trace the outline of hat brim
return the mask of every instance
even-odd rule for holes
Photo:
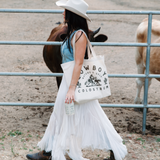
[[[78,10],[75,9],[70,6],[66,5],[67,4],[63,2],[65,1],[57,1],[56,4],[58,6],[68,10],[86,19],[90,21],[92,20],[88,17],[88,15],[87,14],[83,14],[83,13],[78,11]]]

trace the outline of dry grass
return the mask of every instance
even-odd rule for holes
[[[22,160],[26,159],[26,154],[39,152],[40,150],[37,146],[38,140],[39,142],[45,132],[22,131],[13,131],[1,130],[0,133],[0,160]],[[128,155],[125,158],[125,160],[132,160],[130,159],[139,160],[159,160],[160,158],[160,136],[153,136],[149,135],[143,136],[140,134],[129,134],[123,133],[119,135],[121,135],[124,141],[123,142],[127,147],[128,151]],[[107,157],[109,156],[109,152],[106,153],[106,152],[98,150],[93,151],[89,150],[85,150],[83,151],[84,157],[91,159],[89,160],[102,160]]]

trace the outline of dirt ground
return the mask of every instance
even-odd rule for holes
[[[33,153],[39,150],[36,146],[37,143],[43,135],[54,107],[33,107],[29,106],[25,107],[0,106],[0,160],[23,160],[28,152]],[[160,114],[159,109],[149,109],[147,115],[146,132],[146,136],[142,136],[141,132],[142,128],[142,113],[135,112],[133,108],[105,108],[104,111],[111,121],[115,128],[121,135],[128,149],[129,153],[124,160],[160,160]],[[57,26],[56,22],[62,22],[63,18],[61,14],[41,14],[19,13],[0,13],[0,41],[46,41],[52,29]],[[0,76],[0,102],[23,102],[50,103],[54,102],[58,91],[56,83],[55,77],[14,77]],[[38,46],[26,45],[22,46],[18,45],[0,45],[0,72],[27,72],[50,73],[43,60],[42,54],[43,46]],[[139,24],[147,15],[94,15],[89,15],[92,20],[89,24],[89,28],[94,30],[101,26],[100,33],[108,35],[108,42],[135,42],[135,31]],[[94,47],[96,53],[105,55],[106,64],[109,74],[136,74],[136,66],[134,58],[135,54],[135,47],[99,47]],[[85,0],[90,5],[89,10],[135,10],[142,11],[147,10],[160,11],[159,0],[136,0],[132,1],[128,0]],[[102,103],[125,104],[133,104],[136,93],[136,84],[134,78],[110,78],[110,83],[112,95],[99,101]],[[0,0],[0,8],[38,9],[60,9],[55,4],[56,0]],[[153,78],[152,84],[149,90],[148,104],[160,104],[160,83]],[[101,160],[110,154],[102,151],[93,151],[88,150],[84,152],[84,156],[92,160]],[[160,19],[160,16],[154,14],[153,18]],[[141,97],[144,96],[142,92]]]

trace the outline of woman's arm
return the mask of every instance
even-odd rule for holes
[[[65,103],[71,103],[73,99],[74,102],[74,96],[75,90],[80,74],[84,58],[84,57],[86,50],[87,39],[85,34],[83,33],[81,36],[81,31],[77,31],[75,39],[77,39],[79,40],[78,41],[75,44],[75,58],[74,56],[75,61],[75,65],[73,71],[71,82],[70,87],[69,85],[69,89],[66,96]],[[78,37],[80,37],[79,39],[78,38]],[[72,42],[71,43],[72,45]]]

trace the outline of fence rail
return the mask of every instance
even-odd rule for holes
[[[115,107],[136,108],[143,108],[143,116],[142,129],[142,133],[145,134],[146,124],[147,108],[160,108],[160,105],[149,105],[148,102],[148,78],[160,78],[160,75],[149,74],[150,54],[150,47],[160,47],[160,43],[151,43],[151,39],[152,21],[152,15],[160,15],[160,11],[120,11],[94,10],[90,10],[86,12],[89,14],[110,14],[137,15],[148,15],[148,32],[147,43],[100,43],[92,42],[91,44],[95,46],[116,46],[121,47],[119,46],[130,47],[135,47],[142,46],[147,47],[146,70],[145,74],[109,74],[109,77],[118,78],[145,78],[144,97],[144,103],[142,104],[99,104],[103,107]],[[34,13],[59,14],[63,12],[63,10],[55,10],[35,9],[0,9],[0,12],[5,13]],[[50,42],[30,41],[0,41],[0,45],[61,45],[62,42]],[[0,76],[52,76],[61,76],[64,74],[60,73],[30,73],[10,72],[0,72]],[[54,103],[26,103],[6,102],[0,102],[1,107],[2,106],[54,106]]]
[[[88,9],[87,14],[128,14],[143,15],[150,15],[148,14],[156,15],[160,15],[160,11],[123,11],[107,10],[89,10]],[[64,10],[55,10],[49,9],[51,10],[47,9],[48,10],[44,9],[10,9],[2,8],[1,7],[0,12],[7,13],[44,13],[59,14],[64,12]]]
[[[0,45],[60,45],[63,43],[61,42],[49,42],[33,41],[0,41]],[[147,43],[108,43],[96,42],[92,42],[90,43],[94,46],[117,46],[132,47],[146,47],[148,46]],[[158,43],[152,43],[151,42],[150,47],[160,47],[160,44]]]
[[[23,72],[0,72],[0,76],[37,76],[52,77],[59,77],[63,76],[63,73],[31,73],[27,72],[29,73]],[[144,74],[108,74],[108,77],[113,78],[127,78],[125,77],[130,78],[147,78],[145,77],[150,78],[160,78],[160,75],[155,74],[151,74],[147,76]]]

